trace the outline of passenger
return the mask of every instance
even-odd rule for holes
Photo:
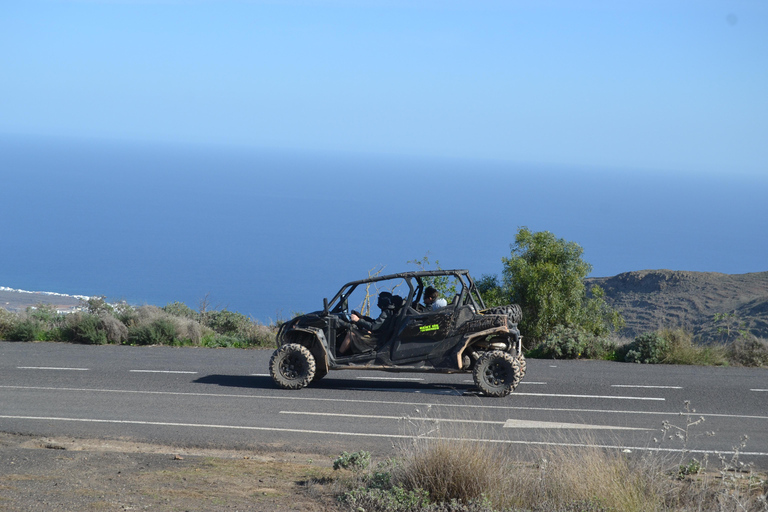
[[[379,296],[377,304],[381,311],[381,313],[377,319],[372,321],[366,320],[353,311],[350,317],[352,324],[349,328],[348,332],[339,348],[339,355],[346,355],[354,351],[362,353],[375,349],[381,337],[385,336],[395,316],[396,301],[394,296],[388,292],[382,292]]]
[[[443,298],[440,298],[435,300],[433,304],[431,309],[433,310],[437,310],[443,308],[447,306],[447,300]]]
[[[430,286],[425,289],[423,298],[424,304],[416,304],[414,308],[419,312],[424,312],[432,310],[435,302],[438,298],[439,295],[437,290],[434,287]]]

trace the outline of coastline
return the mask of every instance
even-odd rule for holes
[[[45,304],[55,306],[59,312],[69,312],[80,306],[82,301],[86,301],[92,297],[84,295],[73,295],[54,292],[21,290],[3,286],[0,286],[0,307],[13,312],[25,311],[27,307],[34,306],[38,304]]]

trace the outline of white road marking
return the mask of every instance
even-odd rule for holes
[[[505,421],[470,420],[450,419],[446,419],[426,417],[419,417],[400,415],[402,416],[369,415],[355,414],[330,413],[326,413],[302,411],[280,411],[279,414],[305,415],[310,416],[324,416],[331,417],[354,418],[381,419],[395,420],[424,421],[440,423],[462,423],[477,424],[504,425]]]
[[[664,386],[642,385],[611,385],[611,387],[624,388],[629,388],[652,389],[684,389],[679,386]]]
[[[514,396],[534,396],[551,397],[574,398],[606,399],[623,400],[655,401],[665,401],[665,398],[657,397],[639,397],[621,396],[599,395],[582,395],[560,394],[534,393],[522,393],[514,392]]]
[[[768,392],[768,389],[750,389],[750,391],[759,392]]]
[[[250,374],[250,376],[270,377],[271,377],[271,375],[267,373],[265,374],[260,374],[256,373],[258,374]]]
[[[16,389],[50,391],[63,391],[109,393],[160,395],[179,396],[195,396],[217,398],[227,398],[264,400],[301,401],[343,403],[378,404],[421,407],[481,409],[487,409],[496,411],[505,410],[539,411],[554,412],[572,412],[626,414],[666,416],[697,416],[764,420],[768,420],[768,416],[706,413],[699,412],[693,413],[687,413],[680,411],[642,411],[599,409],[534,407],[469,404],[465,403],[459,404],[424,402],[413,402],[378,400],[346,399],[298,396],[291,396],[287,393],[281,393],[273,396],[265,395],[252,395],[225,393],[203,393],[131,390],[57,387],[27,386],[0,385],[0,389]],[[535,396],[547,396],[536,394],[529,394]],[[513,393],[513,396],[522,394]]]
[[[359,380],[385,381],[424,381],[424,378],[409,378],[387,377],[355,377]]]
[[[182,371],[160,370],[129,370],[129,372],[134,373],[152,373],[175,374],[196,374],[199,372],[193,371]]]
[[[25,366],[17,367],[17,369],[25,369],[48,370],[59,370],[80,371],[89,371],[89,368],[83,368],[61,367],[43,367]]]
[[[384,434],[376,433],[346,432],[249,426],[163,422],[75,418],[0,415],[0,419],[9,419],[43,421],[54,421],[111,424],[125,424],[157,426],[244,430],[255,431],[284,432],[321,435],[407,439],[413,439],[417,436],[388,433]],[[477,438],[478,439],[435,436],[418,436],[419,439],[436,439],[452,441],[459,441],[482,442],[496,444],[510,444],[596,448],[655,452],[724,455],[757,456],[768,456],[768,452],[757,452],[681,449],[654,447],[639,447],[577,443],[562,443],[520,440],[497,439]]]
[[[518,384],[520,385],[544,385],[548,384],[545,382],[541,382],[523,381]],[[474,383],[474,380],[465,380],[462,382],[467,383]]]
[[[570,429],[593,430],[659,430],[655,429],[632,427],[624,427],[601,425],[595,425],[571,423],[534,421],[524,420],[509,419],[504,423],[504,428],[548,429]]]
[[[504,428],[561,429],[624,430],[658,430],[654,429],[633,427],[624,427],[555,422],[547,422],[509,419],[505,421],[499,421],[448,419],[425,417],[403,416],[370,415],[356,414],[326,413],[302,411],[280,411],[280,414],[289,414],[307,416],[317,416],[351,418],[380,419],[395,420],[422,421],[440,423],[463,423],[474,424],[503,425]]]

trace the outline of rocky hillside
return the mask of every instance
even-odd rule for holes
[[[692,332],[698,341],[704,342],[732,340],[745,330],[759,337],[768,339],[768,272],[737,274],[660,270],[645,270],[623,273],[613,277],[587,279],[587,287],[596,284],[605,289],[607,302],[622,312],[626,322],[626,330],[621,334],[628,337],[666,327],[682,327]],[[716,321],[715,315],[725,316]]]

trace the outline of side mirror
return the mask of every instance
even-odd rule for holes
[[[329,314],[329,309],[328,300],[327,298],[323,298],[323,315],[326,316]]]

